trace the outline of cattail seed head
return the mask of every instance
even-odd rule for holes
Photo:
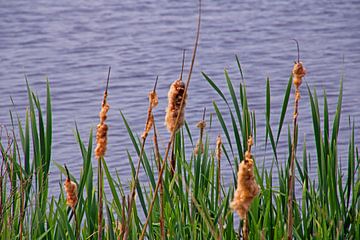
[[[151,91],[149,94],[149,101],[151,105],[152,108],[155,108],[158,104],[158,97],[155,91]]]
[[[100,119],[100,123],[97,126],[97,132],[96,137],[97,145],[95,149],[95,157],[98,159],[104,156],[106,151],[107,145],[107,137],[108,127],[106,123],[105,125],[105,121],[107,118],[107,114],[108,112],[110,107],[106,100],[107,96],[107,93],[104,94],[104,99],[102,103],[102,107],[100,112],[99,115]]]
[[[203,135],[204,130],[206,126],[206,124],[205,120],[202,120],[197,123],[197,126],[200,130],[200,137],[198,141],[194,150],[194,154],[200,154],[204,152],[204,146],[202,141]]]
[[[197,123],[197,127],[201,130],[205,129],[206,125],[206,122],[203,120],[202,120]]]
[[[66,200],[66,204],[73,209],[74,209],[78,200],[77,195],[77,186],[74,182],[69,179],[71,178],[67,178],[65,182],[64,183],[64,188],[67,196]]]
[[[216,143],[216,155],[218,160],[222,159],[221,158],[221,152],[222,140],[220,135],[218,135]]]
[[[251,153],[252,137],[250,136],[248,140],[248,151],[245,152],[245,159],[239,164],[237,176],[237,188],[235,192],[233,200],[230,204],[232,210],[238,213],[241,219],[245,219],[250,207],[251,203],[254,198],[259,192],[259,187],[255,180],[254,171],[253,166],[254,168],[254,162]]]
[[[293,76],[293,82],[296,88],[300,87],[300,86],[302,83],[302,78],[305,76],[306,72],[305,66],[304,68],[302,62],[295,62],[292,72]]]
[[[187,94],[185,94],[184,98],[184,105],[182,110],[182,112],[180,108],[183,97],[183,95],[185,91],[185,86],[184,82],[179,79],[173,82],[168,93],[168,105],[166,110],[165,123],[169,132],[174,132],[180,128],[184,123],[184,109],[186,102]],[[176,120],[179,117],[177,124],[176,125]]]
[[[149,101],[148,114],[148,118],[146,124],[145,129],[141,137],[144,139],[146,138],[152,127],[154,122],[154,117],[152,113],[152,109],[156,107],[158,104],[158,97],[155,91],[151,91],[149,94]]]

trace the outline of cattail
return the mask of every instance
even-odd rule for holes
[[[219,204],[221,204],[221,181],[220,183],[221,177],[221,154],[222,140],[220,134],[217,137],[216,143],[216,147],[215,152],[217,160],[217,175],[218,197],[217,195]],[[223,238],[223,228],[224,230],[223,224],[223,220],[221,216],[218,221],[219,223],[220,233],[219,240],[222,240]]]
[[[129,196],[127,218],[129,218],[127,220],[130,224],[131,220],[132,204],[134,203],[135,199],[135,193],[136,187],[138,183],[138,179],[140,168],[141,160],[144,152],[145,142],[149,132],[154,124],[154,117],[152,113],[153,108],[157,106],[158,104],[158,98],[156,92],[156,88],[158,80],[158,75],[157,77],[154,86],[153,90],[149,93],[149,103],[146,122],[145,127],[145,129],[141,137],[142,137],[141,149],[140,151],[138,163],[136,169],[134,180],[132,183],[131,188],[131,192]],[[123,239],[126,240],[128,239],[129,231],[129,225],[127,225],[124,229]]]
[[[165,123],[169,132],[174,132],[178,130],[184,123],[184,109],[186,102],[187,94],[184,96],[185,87],[184,83],[180,78],[172,83],[170,89],[168,93],[168,105],[166,110]],[[184,105],[182,109],[180,109],[181,104],[183,97],[185,98],[184,101]],[[178,121],[176,124],[176,119],[179,117]]]
[[[303,63],[299,61],[300,62],[295,62],[292,72],[293,76],[293,82],[296,88],[299,88],[302,83],[302,79],[305,75],[306,74],[306,70],[304,66],[303,67]]]
[[[151,91],[149,94],[149,101],[151,105],[152,108],[155,108],[158,104],[158,97],[155,91]]]
[[[153,125],[154,122],[154,118],[152,113],[152,109],[155,108],[158,104],[158,97],[155,91],[156,90],[154,90],[149,93],[149,101],[148,114],[148,118],[146,124],[145,129],[141,137],[144,139],[146,138]],[[156,88],[156,83],[155,86]]]
[[[197,123],[197,128],[201,129],[200,130],[200,136],[198,141],[194,150],[194,154],[202,154],[204,152],[203,137],[203,133],[206,126],[206,122],[203,120],[202,120]],[[205,113],[205,110],[204,111]]]
[[[99,204],[98,211],[98,240],[102,239],[103,206],[103,179],[102,164],[102,160],[105,154],[107,145],[107,137],[108,127],[105,123],[110,106],[107,102],[108,88],[110,76],[111,67],[109,67],[106,87],[104,93],[101,110],[99,114],[100,120],[99,124],[97,126],[97,132],[96,137],[97,145],[95,149],[95,156],[98,161],[98,206]]]
[[[70,179],[69,173],[67,168],[65,165],[65,168],[67,172],[67,177],[64,183],[64,188],[67,196],[66,199],[66,204],[71,208],[74,210],[78,200],[77,195],[77,185],[72,181]]]
[[[298,41],[296,39],[292,39],[297,43],[298,58],[294,65],[292,72],[293,78],[293,83],[295,87],[295,102],[293,118],[293,134],[290,164],[288,183],[288,211],[287,222],[288,226],[287,233],[287,237],[289,240],[293,238],[293,201],[294,183],[295,171],[294,173],[295,157],[295,153],[296,149],[295,148],[296,136],[297,122],[298,112],[298,108],[300,97],[300,86],[302,83],[302,78],[306,75],[306,70],[301,61],[300,63],[300,54]]]
[[[220,135],[217,136],[216,145],[216,153],[215,151],[216,155],[217,159],[218,159],[218,163],[220,163],[221,157],[221,152],[222,140]]]
[[[95,157],[98,159],[104,156],[106,151],[107,141],[107,135],[108,127],[106,123],[105,122],[110,107],[108,103],[107,102],[107,92],[105,92],[101,110],[99,114],[100,120],[99,124],[97,126],[97,132],[96,137],[97,145],[95,151]]]
[[[179,102],[179,100],[172,103],[169,101],[165,120],[166,124],[171,132],[170,140],[169,141],[165,152],[165,156],[163,159],[159,173],[159,177],[155,188],[153,192],[153,196],[151,200],[146,219],[144,224],[143,224],[140,237],[137,239],[142,240],[145,238],[146,231],[152,212],[155,202],[157,198],[157,194],[162,181],[161,177],[165,168],[166,164],[165,164],[168,158],[171,146],[173,146],[173,142],[175,138],[175,130],[173,129],[178,129],[183,123],[184,119],[184,115],[183,111],[188,89],[190,82],[193,68],[195,60],[196,52],[198,45],[200,33],[201,13],[201,0],[199,0],[199,14],[197,28],[196,38],[194,47],[192,57],[191,63],[187,80],[186,85],[184,83],[180,84],[182,87],[182,91],[180,91],[184,97],[181,97],[180,105],[178,109],[178,113],[176,116],[182,116],[182,121],[180,121],[181,124],[177,123],[179,117],[176,117],[175,121],[171,110],[175,111],[173,104]],[[179,94],[179,90],[174,89],[178,92],[177,95],[182,96]],[[169,95],[172,92],[170,88]],[[171,86],[172,88],[177,81]],[[180,77],[179,82],[182,82]]]
[[[254,164],[251,153],[251,147],[253,143],[252,137],[250,135],[248,142],[248,150],[245,154],[245,158],[239,165],[237,176],[237,188],[235,192],[234,198],[230,205],[233,211],[236,211],[239,215],[241,219],[245,219],[249,209],[252,201],[259,192],[259,187],[255,181],[254,170]]]

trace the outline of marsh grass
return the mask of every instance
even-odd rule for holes
[[[104,218],[103,239],[123,239],[125,225],[129,239],[138,239],[143,231],[146,239],[236,239],[241,237],[242,222],[230,209],[229,204],[235,193],[237,167],[244,158],[244,153],[248,149],[247,140],[252,132],[256,137],[255,113],[249,107],[246,89],[243,80],[236,91],[228,71],[224,71],[227,89],[220,89],[207,74],[202,73],[204,78],[219,96],[225,107],[221,109],[219,103],[213,101],[213,110],[222,130],[221,159],[217,156],[220,151],[210,143],[215,142],[217,136],[212,136],[205,128],[203,134],[203,151],[194,153],[198,131],[193,134],[186,122],[174,136],[174,153],[176,157],[176,170],[173,178],[165,156],[155,147],[141,153],[142,138],[132,130],[123,113],[120,115],[137,156],[127,155],[134,180],[136,175],[136,165],[138,158],[146,180],[135,185],[136,203],[129,208],[130,198],[125,186],[129,179],[123,179],[110,171],[105,160],[101,158],[105,181],[109,186],[110,191],[103,194]],[[61,164],[51,161],[52,137],[52,111],[50,87],[47,82],[47,95],[45,99],[45,109],[41,108],[40,100],[27,83],[28,105],[23,122],[16,112],[10,111],[11,127],[1,135],[0,148],[1,152],[0,199],[0,239],[77,239],[75,214],[80,225],[80,239],[96,239],[98,235],[97,215],[99,208],[92,161],[93,155],[93,133],[91,129],[85,143],[76,126],[74,133],[82,159],[81,172],[79,176],[68,175],[77,186],[78,202],[73,211],[66,204],[66,195],[60,181],[57,196],[48,196],[49,166],[54,163],[65,177],[66,171]],[[308,98],[303,98],[301,103],[309,101],[314,138],[305,140],[295,157],[296,186],[302,193],[293,200],[293,238],[298,239],[360,239],[360,205],[359,156],[358,149],[355,145],[355,121],[349,118],[348,123],[351,130],[346,154],[338,151],[338,138],[342,136],[339,129],[342,103],[342,86],[341,82],[335,116],[330,116],[325,92],[322,106],[320,106],[317,92],[307,85]],[[270,123],[271,104],[270,80],[266,81],[265,94],[265,115],[266,127],[265,142],[270,146],[272,162],[270,169],[266,169],[256,157],[259,152],[253,152],[255,177],[260,187],[260,195],[254,198],[248,214],[249,239],[284,239],[287,235],[286,222],[287,210],[289,169],[292,141],[288,130],[287,159],[280,160],[278,142],[286,119],[293,115],[287,110],[292,94],[292,77],[286,86],[279,121]],[[233,182],[224,182],[219,169],[231,164]],[[309,176],[309,159],[317,162],[317,175]],[[339,157],[346,160],[347,170],[340,170]],[[307,144],[315,146],[315,156],[308,154]],[[236,58],[241,79],[242,73],[240,62]],[[144,216],[148,216],[148,228],[145,228]],[[274,173],[278,175],[278,182],[273,180]],[[191,143],[192,148],[184,146],[187,141]],[[225,121],[225,115],[230,117],[230,122]],[[205,118],[211,129],[212,122]],[[154,124],[160,121],[154,116]],[[128,211],[132,216],[128,222]],[[160,190],[156,193],[157,183]]]

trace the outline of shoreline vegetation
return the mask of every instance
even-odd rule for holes
[[[106,161],[107,133],[117,126],[108,127],[105,122],[110,105],[107,101],[110,77],[109,71],[96,134],[96,149],[92,128],[86,140],[81,136],[75,124],[75,135],[82,160],[80,176],[73,176],[67,167],[52,161],[52,107],[50,85],[48,81],[45,109],[41,107],[40,100],[32,90],[26,77],[28,104],[23,121],[16,112],[10,110],[11,127],[1,126],[0,143],[1,156],[0,183],[0,239],[217,239],[360,239],[360,164],[358,148],[355,144],[355,121],[349,117],[348,122],[351,131],[347,153],[341,153],[341,157],[347,159],[347,171],[342,171],[339,166],[338,142],[343,90],[341,80],[335,116],[329,116],[327,97],[324,89],[323,106],[319,105],[317,92],[307,85],[301,89],[308,92],[308,98],[300,100],[300,86],[306,71],[300,59],[298,46],[298,58],[285,88],[279,121],[271,122],[271,103],[270,79],[266,80],[265,95],[265,143],[271,150],[271,169],[266,169],[251,148],[256,143],[256,113],[249,108],[245,82],[240,62],[236,55],[236,60],[241,81],[237,90],[226,69],[224,73],[227,89],[226,95],[205,72],[202,76],[219,96],[225,107],[220,109],[217,102],[213,102],[216,119],[208,118],[204,107],[202,118],[197,125],[199,133],[192,133],[186,122],[186,100],[192,96],[187,93],[191,78],[200,33],[201,7],[200,3],[196,38],[187,80],[183,82],[183,69],[178,80],[172,82],[168,95],[168,106],[166,112],[166,126],[171,135],[165,153],[159,150],[157,127],[164,125],[162,120],[151,111],[159,104],[156,89],[158,78],[150,92],[145,130],[142,134],[133,132],[123,113],[119,112],[137,156],[127,153],[132,175],[129,192],[125,191],[125,185],[129,179],[122,179],[116,174],[111,174]],[[298,139],[298,106],[307,100],[310,107],[314,139]],[[59,183],[59,195],[49,197],[49,169],[52,164],[56,165],[65,177],[65,182]],[[287,130],[287,159],[281,161],[277,153],[280,134]],[[207,132],[207,125],[212,125],[212,121],[219,121],[222,133],[214,139]],[[226,164],[231,166],[232,181],[229,185],[223,181],[221,170]],[[317,163],[317,176],[308,176],[308,164],[310,160]],[[316,156],[310,155],[305,147],[310,144],[315,146]],[[284,126],[285,118],[293,117],[293,126]],[[143,171],[148,182],[139,182],[139,171]],[[103,192],[104,180],[109,185],[110,193]],[[294,98],[294,113],[288,108]],[[184,141],[191,141],[191,147],[185,147]],[[277,182],[273,181],[273,172],[278,174]],[[294,189],[301,190],[301,196],[295,195]],[[224,115],[230,116],[231,121],[225,122]],[[213,148],[209,143],[215,140],[217,145]],[[97,169],[97,186],[93,185]],[[97,159],[97,166],[93,166],[92,158]],[[297,147],[299,141],[303,142],[301,149]]]

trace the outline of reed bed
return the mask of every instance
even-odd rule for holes
[[[152,109],[158,105],[156,85],[149,95],[149,105],[144,133],[134,133],[123,112],[119,113],[137,156],[127,155],[132,174],[131,185],[127,188],[128,179],[123,179],[116,173],[110,172],[105,159],[107,127],[105,120],[109,107],[106,100],[108,86],[105,92],[96,137],[97,145],[94,152],[94,138],[92,128],[86,141],[81,137],[76,124],[74,134],[82,160],[81,174],[74,177],[67,168],[51,159],[52,141],[52,106],[50,88],[48,81],[45,110],[39,99],[26,80],[28,103],[23,122],[16,111],[10,111],[11,127],[1,126],[0,137],[1,162],[0,169],[0,239],[217,239],[360,239],[360,181],[359,168],[360,164],[358,148],[355,144],[355,122],[350,117],[348,121],[351,132],[348,142],[348,151],[339,153],[337,144],[339,139],[343,88],[341,80],[337,105],[334,116],[330,116],[325,91],[321,112],[317,92],[307,85],[308,97],[300,102],[299,88],[304,72],[299,72],[299,58],[286,86],[278,122],[270,122],[271,106],[270,79],[264,83],[265,102],[265,142],[271,149],[271,154],[267,153],[266,161],[271,158],[271,168],[267,170],[257,157],[261,153],[252,150],[257,135],[256,114],[249,107],[246,88],[239,59],[236,57],[239,73],[239,88],[235,90],[233,82],[225,69],[226,93],[206,73],[202,73],[203,81],[207,81],[223,103],[224,108],[220,108],[218,102],[213,102],[214,119],[207,117],[205,110],[197,126],[199,130],[193,134],[185,119],[185,99],[193,97],[187,94],[199,36],[198,32],[187,83],[173,82],[180,86],[181,94],[169,104],[167,122],[171,137],[165,154],[159,150],[157,128],[163,125],[163,121],[153,114]],[[314,139],[303,139],[302,151],[296,149],[298,140],[297,127],[297,105],[309,102],[312,119]],[[49,169],[52,164],[57,166],[66,180],[59,182],[58,195],[49,197]],[[287,118],[294,121],[293,135],[287,130],[287,152],[285,160],[280,158],[278,143]],[[232,182],[224,182],[222,175],[226,165],[231,167]],[[207,129],[212,127],[214,121],[218,121],[221,131],[220,135],[213,136]],[[295,85],[294,115],[287,109],[291,98],[293,81]],[[317,176],[309,176],[309,160],[317,162]],[[95,188],[93,157],[98,160],[98,184]],[[347,162],[347,171],[341,170],[338,162],[340,158]],[[315,157],[307,151],[307,144],[315,146]],[[168,157],[171,146],[176,165],[172,165]],[[146,181],[139,182],[138,172],[143,170]],[[103,192],[103,181],[107,182],[110,192]],[[152,140],[145,149],[146,139],[152,135]],[[294,187],[301,190],[299,195],[295,195]],[[273,182],[274,173],[279,177]],[[190,148],[184,142],[191,142]],[[229,117],[231,121],[227,122],[225,116]]]
[[[157,105],[153,90],[150,94],[148,115],[154,131],[150,131],[151,127],[148,121],[142,134],[133,132],[124,115],[120,113],[138,157],[138,162],[130,154],[128,157],[134,180],[131,185],[135,193],[127,192],[125,187],[128,179],[123,179],[109,171],[106,161],[102,158],[102,168],[111,192],[103,193],[104,216],[101,230],[103,239],[138,239],[145,228],[144,216],[149,218],[144,237],[150,239],[280,239],[288,237],[288,222],[289,180],[294,141],[288,130],[288,158],[280,162],[278,144],[285,120],[292,117],[288,107],[291,97],[293,79],[292,73],[285,88],[281,112],[276,131],[270,121],[271,105],[270,80],[265,83],[266,141],[272,150],[272,167],[266,170],[255,156],[260,153],[250,151],[256,134],[255,113],[249,109],[245,84],[241,81],[237,96],[229,75],[225,70],[225,76],[229,98],[208,75],[202,73],[204,78],[225,103],[226,108],[220,109],[217,102],[212,102],[216,118],[210,121],[204,113],[198,125],[200,134],[191,132],[186,122],[174,135],[174,153],[176,157],[176,168],[173,178],[171,168],[157,146],[157,131],[155,123],[160,121],[150,110]],[[61,165],[51,160],[52,138],[52,112],[50,87],[47,83],[46,109],[41,108],[40,100],[27,84],[29,105],[23,123],[16,112],[10,111],[11,128],[1,127],[1,137],[0,146],[2,159],[0,180],[1,194],[0,203],[1,239],[94,239],[99,237],[98,213],[101,206],[97,190],[94,186],[94,169],[91,162],[93,150],[93,135],[91,130],[86,144],[75,125],[75,136],[83,160],[81,174],[75,177]],[[304,141],[301,154],[294,154],[295,187],[301,190],[301,195],[292,199],[292,239],[360,239],[360,208],[359,156],[354,134],[355,122],[349,118],[350,135],[347,153],[339,153],[337,145],[341,115],[342,83],[339,92],[338,102],[334,116],[330,116],[325,92],[322,116],[316,91],[307,86],[308,98],[300,102],[309,101],[315,139]],[[65,177],[65,190],[59,182],[59,196],[48,196],[49,166],[55,163]],[[223,182],[220,169],[227,164],[232,166],[233,183]],[[222,137],[209,135],[206,126],[217,120],[220,124]],[[310,157],[317,162],[317,175],[310,178],[308,165]],[[137,182],[137,164],[142,167],[148,182]],[[144,151],[143,139],[153,134],[152,150]],[[340,170],[338,161],[340,157],[347,160],[347,171]],[[315,146],[317,156],[310,156],[306,147],[308,143]],[[251,168],[250,177],[244,178],[244,171]],[[157,179],[161,179],[158,193],[155,194]],[[194,144],[190,149],[185,147],[186,140]],[[273,176],[276,172],[279,181],[273,183]],[[225,122],[224,115],[230,116],[231,122]],[[149,209],[154,198],[153,209],[149,215]],[[247,198],[240,198],[248,190]],[[232,208],[241,215],[233,214]],[[164,175],[159,174],[163,167]]]

